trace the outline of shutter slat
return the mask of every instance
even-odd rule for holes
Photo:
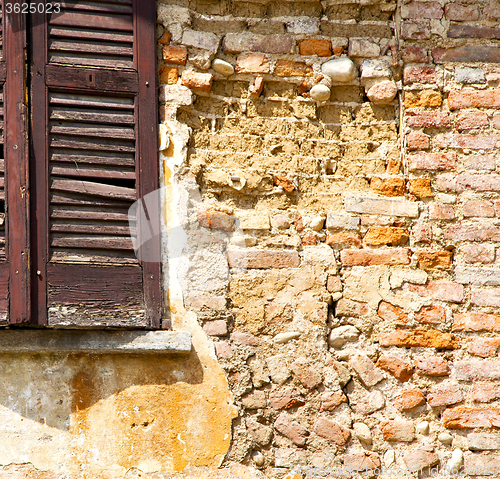
[[[110,235],[123,236],[130,236],[131,231],[128,225],[114,225],[110,222],[105,223],[96,221],[85,223],[81,223],[58,221],[53,221],[51,225],[51,231],[61,233],[80,233],[97,235],[102,236]]]
[[[135,189],[128,188],[105,184],[86,181],[67,179],[51,179],[50,186],[51,189],[56,190],[84,194],[91,196],[97,196],[134,201],[136,200],[136,194]]]
[[[98,96],[85,94],[71,93],[59,93],[49,92],[49,100],[51,105],[65,105],[75,107],[103,108],[112,111],[116,109],[121,110],[121,109],[134,111],[134,101],[132,98],[114,97],[103,95]]]
[[[60,27],[50,26],[50,36],[53,38],[64,38],[80,40],[90,40],[106,42],[125,43],[132,45],[133,39],[133,35],[126,32],[111,32],[107,30],[87,30],[68,27]]]
[[[125,61],[120,59],[116,59],[116,57],[92,56],[85,57],[76,55],[60,55],[52,53],[50,56],[51,63],[55,63],[63,65],[76,65],[91,66],[111,68],[133,68],[133,61]]]
[[[93,154],[90,152],[74,152],[63,150],[52,149],[50,159],[53,162],[66,162],[77,165],[82,164],[102,165],[125,166],[133,167],[135,163],[134,155],[120,154],[118,152],[108,153],[106,157],[104,152],[100,151],[100,152]]]
[[[133,250],[132,242],[130,237],[104,236],[81,236],[83,235],[73,236],[65,234],[62,236],[51,235],[50,245],[53,247],[74,248],[83,249],[102,249],[125,250]]]
[[[132,15],[109,15],[85,13],[75,13],[72,11],[64,11],[59,14],[51,18],[50,23],[52,25],[78,27],[103,29],[133,32],[133,24]]]
[[[101,151],[135,152],[135,147],[133,142],[127,144],[122,142],[118,142],[110,140],[107,141],[102,139],[95,138],[91,139],[87,138],[81,138],[65,136],[54,136],[49,138],[50,143],[50,147],[57,148],[79,149]]]
[[[56,122],[51,122],[50,127],[50,132],[54,134],[82,136],[95,137],[99,138],[114,139],[135,140],[135,133],[133,128],[119,127],[113,127],[102,125],[99,126],[89,125],[82,123],[78,124],[66,123],[58,125]]]
[[[99,207],[103,206],[112,207],[130,207],[130,202],[118,201],[100,198],[88,197],[76,194],[68,193],[61,191],[52,191],[50,194],[50,203],[56,205],[73,205],[76,212],[78,207],[87,206],[92,206]]]
[[[81,42],[62,40],[53,40],[50,45],[50,50],[53,52],[77,52],[93,54],[123,56],[132,58],[133,50],[132,46],[119,45],[115,45],[111,43],[97,42]]]
[[[115,209],[103,208],[99,209],[95,208],[80,208],[76,210],[72,208],[57,206],[51,208],[51,217],[58,219],[84,219],[109,220],[128,221],[128,209]]]
[[[93,110],[78,110],[67,108],[51,108],[49,115],[50,120],[54,120],[77,121],[89,123],[111,124],[126,125],[134,125],[135,123],[133,112],[123,113],[116,113],[112,111],[106,111],[91,109]]]
[[[50,167],[50,173],[55,176],[69,176],[89,178],[105,178],[129,180],[134,180],[136,176],[135,170],[128,171],[121,169],[98,169],[79,166],[61,166],[53,163]]]
[[[83,4],[79,2],[64,2],[59,2],[62,9],[69,9],[91,11],[101,12],[118,13],[132,13],[132,4],[127,2],[121,3],[112,4],[112,2],[106,2],[106,4],[100,4],[96,2],[87,3]]]

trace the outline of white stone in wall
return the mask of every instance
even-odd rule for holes
[[[226,76],[231,76],[234,72],[234,67],[228,62],[221,59],[214,59],[212,62],[212,67],[216,72]]]
[[[361,81],[369,79],[378,78],[390,78],[392,75],[391,70],[389,64],[386,60],[374,60],[364,59],[360,67],[361,77]]]
[[[342,58],[331,60],[326,62],[322,64],[321,70],[323,74],[329,76],[333,82],[349,82],[355,79],[358,75],[356,67],[352,61],[348,58]]]
[[[397,86],[395,82],[391,80],[382,80],[369,88],[366,93],[370,101],[377,104],[385,104],[391,102],[395,97],[397,93]]]
[[[342,347],[346,342],[351,341],[357,341],[360,334],[360,331],[356,327],[349,325],[341,326],[332,330],[329,336],[328,342],[330,346],[338,348]]]
[[[318,85],[313,86],[309,92],[312,99],[316,101],[325,101],[329,99],[331,94],[331,90],[325,85],[318,84]]]

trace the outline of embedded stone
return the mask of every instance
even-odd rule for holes
[[[284,333],[280,333],[276,335],[273,339],[275,343],[283,344],[293,339],[296,339],[300,337],[301,333],[299,332],[286,332]]]
[[[358,73],[356,68],[353,62],[348,58],[340,58],[328,61],[323,64],[321,68],[322,73],[330,77],[333,82],[349,82],[353,80],[357,77]]]
[[[390,67],[388,62],[384,60],[372,60],[364,59],[360,67],[361,76],[361,80],[385,77],[391,77],[391,72]]]
[[[319,84],[312,87],[309,93],[312,99],[316,101],[325,101],[329,99],[331,94],[331,90],[325,85]]]
[[[445,432],[438,434],[438,439],[441,443],[445,445],[449,445],[451,444],[453,440],[453,436],[450,434],[446,432]]]
[[[212,68],[217,72],[223,75],[228,76],[234,74],[234,67],[228,62],[221,59],[214,59],[212,62]]]
[[[369,100],[377,104],[383,104],[391,102],[395,97],[397,93],[397,87],[394,81],[388,80],[384,80],[377,83],[370,87],[366,93]]]
[[[368,445],[372,443],[372,438],[370,429],[366,424],[362,423],[354,423],[353,426],[354,435],[362,442],[363,442]]]
[[[333,329],[330,333],[328,340],[329,345],[333,347],[339,348],[343,346],[346,342],[351,341],[357,341],[360,331],[356,327],[349,325],[343,326]]]

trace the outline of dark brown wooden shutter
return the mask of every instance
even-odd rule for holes
[[[36,310],[36,323],[65,327],[133,327],[156,328],[161,326],[160,263],[143,263],[134,256],[128,222],[128,210],[132,203],[158,188],[157,127],[155,52],[155,2],[142,0],[73,1],[61,2],[61,13],[49,15],[45,23],[35,16],[32,34],[33,58],[32,70],[33,142],[33,159],[31,172],[32,204],[33,260],[33,306]]]

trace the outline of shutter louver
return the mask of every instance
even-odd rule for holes
[[[147,58],[154,50],[155,3],[142,0],[109,0],[61,2],[61,13],[52,15],[41,30],[34,31],[33,102],[39,101],[40,118],[33,118],[44,134],[34,132],[34,165],[36,204],[32,213],[44,238],[34,254],[34,260],[40,272],[35,293],[37,306],[45,300],[45,305],[38,307],[38,323],[66,327],[160,327],[160,264],[142,263],[134,256],[128,221],[128,209],[135,201],[158,187],[156,106],[152,113],[142,105],[144,97],[155,103],[155,63],[142,65],[139,46]],[[139,125],[149,121],[149,131]],[[155,147],[140,148],[144,143]]]

